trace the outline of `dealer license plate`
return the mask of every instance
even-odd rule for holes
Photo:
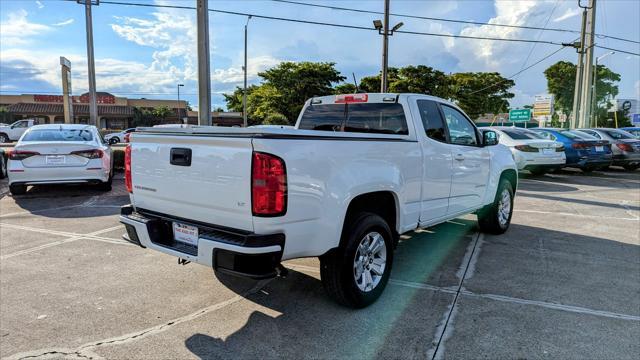
[[[173,227],[174,239],[177,241],[188,244],[196,246],[198,245],[198,229],[197,227],[175,222],[173,222]]]
[[[604,151],[604,147],[602,146],[597,146],[595,148],[597,153],[598,152],[602,152]]]
[[[548,148],[544,148],[543,150],[542,148],[542,154],[546,155],[550,155],[554,153],[555,151],[555,149]]]
[[[47,155],[46,158],[46,164],[49,165],[57,165],[64,164],[65,162],[65,156],[61,155]]]

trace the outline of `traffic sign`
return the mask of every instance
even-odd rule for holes
[[[514,110],[510,110],[509,113],[509,121],[512,122],[526,122],[530,121],[531,117],[531,109],[516,109]]]
[[[534,116],[549,115],[553,115],[553,108],[554,98],[552,94],[544,94],[540,95],[536,95],[534,101],[533,112]]]
[[[625,111],[626,111],[630,110],[632,105],[630,100],[629,102],[628,100],[626,101],[624,101],[622,105],[622,109]]]
[[[639,124],[640,126],[640,113],[635,113],[637,114],[632,114],[632,124]]]

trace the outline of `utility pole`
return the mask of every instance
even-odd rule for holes
[[[180,87],[182,87],[185,85],[183,84],[177,84],[177,116],[180,123],[183,123],[183,121],[181,117],[181,113],[180,98]]]
[[[373,20],[374,28],[383,36],[382,59],[381,89],[380,92],[382,93],[387,92],[388,88],[388,37],[393,35],[393,33],[403,26],[403,23],[401,22],[397,24],[391,29],[389,29],[389,14],[390,0],[385,0],[384,19],[384,23],[380,20]]]
[[[85,4],[85,10],[86,31],[87,47],[88,72],[89,88],[89,109],[90,117],[89,124],[99,127],[96,89],[95,70],[94,54],[91,6],[94,5],[99,5],[99,0],[77,0],[77,4]]]
[[[384,13],[384,20],[383,27],[384,25],[383,42],[382,66],[381,89],[381,93],[387,92],[388,60],[388,47],[389,25],[389,14],[390,0],[385,0]]]
[[[602,59],[606,57],[615,53],[613,50],[601,56],[596,58],[593,73],[593,82],[590,108],[591,106],[591,117],[590,122],[594,127],[598,127],[597,118],[597,70],[598,62]]]
[[[576,69],[576,79],[574,91],[574,97],[569,128],[577,128],[579,124],[579,117],[581,93],[583,69],[585,36],[587,16],[587,9],[583,7],[582,18],[581,33],[579,43],[575,44],[577,45],[578,61]]]
[[[244,64],[243,68],[244,74],[243,100],[243,124],[245,128],[248,126],[247,103],[247,53],[248,31],[248,23],[252,16],[248,16],[247,21],[244,28]]]
[[[581,93],[579,124],[579,128],[589,127],[590,109],[593,79],[593,57],[595,37],[596,4],[596,0],[589,0],[589,7],[587,11],[587,21],[586,28],[588,31],[585,38],[585,57],[583,69],[583,83]]]
[[[209,37],[208,4],[208,0],[197,0],[197,35],[198,57],[198,125],[211,126],[211,111],[210,113],[211,99],[210,68]]]

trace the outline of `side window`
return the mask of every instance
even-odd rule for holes
[[[426,100],[418,100],[417,104],[422,122],[427,136],[430,138],[440,142],[447,142],[445,126],[437,105],[434,101]]]
[[[536,131],[536,133],[540,135],[546,139],[552,140],[556,140],[556,137],[552,134],[546,131]]]
[[[19,121],[14,124],[12,128],[26,128],[28,125],[29,124],[25,121]]]
[[[586,133],[595,137],[599,139],[603,139],[602,138],[597,132],[588,130],[587,131],[583,131]]]
[[[465,116],[457,110],[449,106],[441,105],[449,132],[450,142],[453,144],[478,146],[478,141],[475,128]]]

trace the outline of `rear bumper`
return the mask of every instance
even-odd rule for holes
[[[636,164],[640,163],[640,153],[635,153],[625,152],[620,154],[614,155],[613,160],[613,164],[616,165],[627,165]]]
[[[124,236],[126,240],[145,248],[149,248],[170,255],[213,268],[214,270],[257,279],[273,277],[277,274],[276,269],[280,263],[284,248],[285,238],[284,234],[257,235],[249,232],[190,221],[140,209],[136,212],[130,204],[121,208],[120,222],[124,224],[127,232]],[[198,245],[194,246],[177,242],[173,239],[172,222],[174,221],[198,227],[199,231]]]
[[[20,166],[14,166],[10,160],[7,171],[9,180],[9,184],[23,184],[27,185],[48,184],[83,183],[96,183],[108,181],[110,169],[101,168],[76,167],[44,168],[27,168]]]

